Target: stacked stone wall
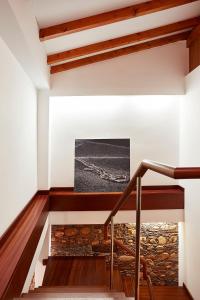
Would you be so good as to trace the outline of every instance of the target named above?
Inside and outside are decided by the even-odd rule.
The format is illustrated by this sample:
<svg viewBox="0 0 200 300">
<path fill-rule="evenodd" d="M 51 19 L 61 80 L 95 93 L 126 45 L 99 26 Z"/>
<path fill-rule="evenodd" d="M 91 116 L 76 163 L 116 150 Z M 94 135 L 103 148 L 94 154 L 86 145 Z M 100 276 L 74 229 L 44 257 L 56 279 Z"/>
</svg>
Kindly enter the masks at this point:
<svg viewBox="0 0 200 300">
<path fill-rule="evenodd" d="M 178 285 L 178 223 L 149 223 L 147 224 L 142 224 L 141 231 L 141 255 L 146 259 L 148 267 L 148 271 L 150 274 L 154 285 Z M 51 256 L 83 256 L 104 255 L 108 257 L 110 250 L 110 243 L 104 242 L 103 229 L 103 225 L 52 225 L 51 250 Z M 115 237 L 120 240 L 134 251 L 135 245 L 135 235 L 136 231 L 135 224 L 127 223 L 129 224 L 115 224 Z M 122 274 L 129 276 L 134 274 L 134 257 L 130 257 L 127 253 L 115 246 L 115 264 L 117 264 Z"/>
</svg>

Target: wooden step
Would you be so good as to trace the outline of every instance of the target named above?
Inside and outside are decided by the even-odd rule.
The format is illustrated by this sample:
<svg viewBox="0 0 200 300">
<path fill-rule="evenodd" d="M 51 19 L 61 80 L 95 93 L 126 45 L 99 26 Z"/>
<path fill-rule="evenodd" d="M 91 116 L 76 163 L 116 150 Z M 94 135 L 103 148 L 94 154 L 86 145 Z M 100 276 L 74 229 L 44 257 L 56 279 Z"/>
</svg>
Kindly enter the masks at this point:
<svg viewBox="0 0 200 300">
<path fill-rule="evenodd" d="M 48 257 L 47 265 L 43 281 L 43 286 L 64 286 L 68 285 L 79 286 L 103 286 L 108 285 L 106 274 L 106 264 L 105 257 L 97 256 L 85 257 L 87 256 L 79 257 L 74 257 L 57 256 L 53 257 Z"/>
<path fill-rule="evenodd" d="M 183 287 L 175 286 L 153 286 L 153 292 L 155 300 L 191 300 L 186 291 Z M 126 297 L 133 297 L 133 293 L 134 283 L 133 278 L 129 277 L 122 277 L 124 290 Z M 149 300 L 149 292 L 147 286 L 140 286 L 140 300 Z"/>
<path fill-rule="evenodd" d="M 90 299 L 112 299 L 121 300 L 126 299 L 125 294 L 123 293 L 110 292 L 92 293 L 86 293 L 88 292 L 82 293 L 84 292 L 76 293 L 59 293 L 53 292 L 55 293 L 37 293 L 31 294 L 31 293 L 23 295 L 23 297 L 18 299 L 41 299 L 63 299 L 61 300 L 68 299 L 84 299 L 84 300 L 88 299 L 92 300 Z"/>
<path fill-rule="evenodd" d="M 153 288 L 155 299 L 156 300 L 191 300 L 191 299 L 188 295 L 183 287 L 173 286 L 154 286 Z M 141 300 L 149 300 L 149 295 L 147 287 L 143 287 L 140 287 L 140 295 Z"/>
<path fill-rule="evenodd" d="M 122 278 L 120 272 L 118 268 L 114 268 L 113 271 L 113 290 L 117 290 L 116 291 L 120 292 L 124 291 L 123 286 Z M 108 284 L 109 282 L 108 287 L 110 283 L 110 268 L 108 267 L 107 266 L 106 273 L 107 279 L 106 277 L 106 281 Z"/>
<path fill-rule="evenodd" d="M 106 286 L 69 286 L 54 286 L 50 287 L 39 287 L 34 290 L 30 291 L 29 293 L 33 294 L 38 293 L 47 293 L 51 292 L 62 293 L 68 292 L 72 293 L 77 292 L 94 292 L 92 293 L 99 292 L 110 292 L 109 288 Z"/>
</svg>

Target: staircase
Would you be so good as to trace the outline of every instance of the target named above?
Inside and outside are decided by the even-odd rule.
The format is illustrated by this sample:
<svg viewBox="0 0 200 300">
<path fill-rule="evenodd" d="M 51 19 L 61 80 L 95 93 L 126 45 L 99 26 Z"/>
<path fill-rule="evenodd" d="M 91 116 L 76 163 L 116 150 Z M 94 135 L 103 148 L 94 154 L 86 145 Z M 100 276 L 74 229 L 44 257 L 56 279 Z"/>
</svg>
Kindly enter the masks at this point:
<svg viewBox="0 0 200 300">
<path fill-rule="evenodd" d="M 49 199 L 48 194 L 42 192 L 35 196 L 9 228 L 1 240 L 0 271 L 1 284 L 0 285 L 0 298 L 5 300 L 12 299 L 63 299 L 126 299 L 134 294 L 136 300 L 186 300 L 193 299 L 185 287 L 152 286 L 150 277 L 147 270 L 145 260 L 140 255 L 140 235 L 142 194 L 141 179 L 148 170 L 161 174 L 174 179 L 195 179 L 200 178 L 200 167 L 185 168 L 181 167 L 176 168 L 152 161 L 144 160 L 140 165 L 118 201 L 115 205 L 104 224 L 104 241 L 111 241 L 110 254 L 111 268 L 107 268 L 106 264 L 105 257 L 78 257 L 58 258 L 54 263 L 52 258 L 48 259 L 46 271 L 42 286 L 26 294 L 20 295 L 23 288 L 30 265 L 44 226 L 49 209 L 52 210 L 52 203 L 49 203 Z M 136 199 L 136 231 L 135 235 L 136 239 L 135 253 L 114 237 L 114 218 L 117 213 L 131 196 L 137 186 Z M 114 246 L 122 248 L 135 259 L 135 267 L 133 276 L 120 277 L 119 270 L 113 266 L 114 258 Z M 146 282 L 147 286 L 140 286 L 141 264 L 142 268 L 143 278 Z M 109 290 L 111 277 L 113 279 L 114 285 Z M 108 229 L 110 224 L 110 232 Z"/>
<path fill-rule="evenodd" d="M 109 266 L 106 262 L 105 256 L 77 257 L 61 257 L 48 257 L 47 264 L 42 286 L 35 289 L 27 294 L 23 294 L 20 299 L 71 299 L 111 299 L 121 300 L 126 299 L 135 299 L 133 298 L 127 298 L 123 290 L 123 283 L 121 279 L 120 272 L 116 267 L 114 270 L 114 284 L 112 290 L 110 290 L 110 277 Z"/>
<path fill-rule="evenodd" d="M 60 300 L 69 299 L 77 299 L 81 300 L 92 299 L 106 300 L 110 299 L 115 300 L 119 300 L 128 299 L 123 292 L 111 292 L 105 287 L 85 287 L 81 286 L 73 287 L 67 286 L 69 287 L 55 287 L 57 286 L 49 288 L 50 287 L 41 287 L 27 294 L 23 295 L 21 299 L 41 299 L 39 300 L 48 299 L 62 299 Z"/>
</svg>

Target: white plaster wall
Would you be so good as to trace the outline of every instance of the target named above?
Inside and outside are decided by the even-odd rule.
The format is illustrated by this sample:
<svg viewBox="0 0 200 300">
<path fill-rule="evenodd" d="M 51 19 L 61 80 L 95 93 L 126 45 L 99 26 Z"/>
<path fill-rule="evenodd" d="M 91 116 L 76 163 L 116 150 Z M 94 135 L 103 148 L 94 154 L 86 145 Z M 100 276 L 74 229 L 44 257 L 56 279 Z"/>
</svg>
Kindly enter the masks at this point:
<svg viewBox="0 0 200 300">
<path fill-rule="evenodd" d="M 199 219 L 200 209 L 200 180 L 188 180 L 182 182 L 185 188 L 185 276 L 184 280 L 195 300 L 199 300 L 200 298 L 199 272 L 200 268 L 200 258 L 199 254 L 200 240 Z M 200 103 L 199 99 L 200 93 L 200 66 L 186 77 L 186 96 L 182 104 L 181 113 L 181 123 L 180 156 L 180 162 L 182 166 L 200 166 L 200 142 L 199 138 L 200 130 Z"/>
<path fill-rule="evenodd" d="M 49 212 L 49 221 L 51 225 L 61 225 L 66 224 L 70 225 L 75 224 L 104 224 L 106 220 L 110 213 L 110 211 L 81 211 L 72 212 L 72 211 L 66 212 Z M 144 223 L 167 222 L 184 222 L 184 210 L 176 210 L 143 210 L 141 216 L 141 221 Z M 136 222 L 136 215 L 135 211 L 119 211 L 114 219 L 114 223 L 132 223 Z"/>
<path fill-rule="evenodd" d="M 36 110 L 37 108 L 36 91 L 33 85 L 2 39 L 0 37 L 0 72 L 1 76 L 0 85 L 0 188 L 1 192 L 0 203 L 0 235 L 6 230 L 11 223 L 21 211 L 37 190 L 37 114 Z"/>
<path fill-rule="evenodd" d="M 38 103 L 37 108 L 37 135 L 38 149 L 37 147 L 38 153 L 38 189 L 41 190 L 45 190 L 50 188 L 49 181 L 49 91 L 47 90 L 39 90 L 37 99 Z"/>
<path fill-rule="evenodd" d="M 131 138 L 131 175 L 135 171 L 139 164 L 144 159 L 150 159 L 174 165 L 177 165 L 179 160 L 179 106 L 182 96 L 112 96 L 101 96 L 97 97 L 52 97 L 50 100 L 50 137 L 51 141 L 50 146 L 50 186 L 54 187 L 69 186 L 74 186 L 74 147 L 76 138 Z M 177 182 L 164 176 L 149 172 L 143 178 L 143 183 L 147 185 L 158 184 L 173 184 Z"/>
<path fill-rule="evenodd" d="M 46 267 L 46 266 L 43 265 L 43 259 L 47 259 L 50 255 L 51 235 L 51 226 L 49 225 L 46 234 L 45 239 L 43 243 L 41 251 L 37 262 L 35 266 L 35 287 L 43 286 L 42 285 L 42 284 Z M 49 216 L 48 219 L 49 220 Z M 47 222 L 49 223 L 49 221 Z"/>
<path fill-rule="evenodd" d="M 51 96 L 84 95 L 147 95 L 184 94 L 185 90 L 185 76 L 188 70 L 188 49 L 187 49 L 184 41 L 176 43 L 124 56 L 101 62 L 51 75 Z"/>
<path fill-rule="evenodd" d="M 49 254 L 50 234 L 49 218 L 47 218 L 47 219 L 44 226 L 36 249 L 28 272 L 22 291 L 22 293 L 28 293 L 33 276 L 35 275 L 35 287 L 41 286 L 42 284 L 43 279 L 45 271 L 45 267 L 42 262 L 44 258 L 45 259 L 48 258 Z"/>
<path fill-rule="evenodd" d="M 179 271 L 178 278 L 179 286 L 183 286 L 184 281 L 185 277 L 185 224 L 184 222 L 180 222 L 178 224 L 178 250 L 179 264 L 179 268 L 178 273 Z M 184 209 L 183 211 L 183 221 L 184 221 Z"/>
<path fill-rule="evenodd" d="M 37 22 L 32 9 L 31 1 L 23 0 L 2 0 L 0 3 L 0 35 L 7 45 L 17 60 L 18 60 L 22 67 L 34 83 L 37 88 L 49 88 L 49 68 L 46 63 L 46 55 L 44 47 L 42 43 L 40 42 L 38 34 L 38 27 Z"/>
</svg>

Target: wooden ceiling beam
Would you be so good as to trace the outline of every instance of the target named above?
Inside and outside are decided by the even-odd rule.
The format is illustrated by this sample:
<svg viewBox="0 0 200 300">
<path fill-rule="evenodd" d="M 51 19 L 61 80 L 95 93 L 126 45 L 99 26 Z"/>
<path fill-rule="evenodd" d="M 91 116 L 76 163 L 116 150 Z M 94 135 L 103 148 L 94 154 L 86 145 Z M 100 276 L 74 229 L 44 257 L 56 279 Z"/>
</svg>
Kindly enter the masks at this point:
<svg viewBox="0 0 200 300">
<path fill-rule="evenodd" d="M 61 62 L 67 60 L 72 59 L 102 51 L 108 50 L 114 48 L 125 46 L 130 44 L 147 40 L 168 34 L 174 33 L 183 30 L 188 30 L 194 27 L 200 23 L 200 17 L 197 17 L 186 20 L 163 26 L 141 32 L 128 35 L 113 39 L 77 48 L 54 54 L 48 55 L 47 62 L 49 65 Z"/>
<path fill-rule="evenodd" d="M 190 30 L 189 32 L 185 32 L 161 38 L 131 46 L 103 53 L 73 61 L 57 65 L 51 67 L 51 74 L 52 74 L 72 69 L 91 64 L 98 62 L 107 60 L 121 56 L 126 55 L 137 52 L 153 48 L 183 40 L 187 40 L 188 37 L 190 33 Z"/>
<path fill-rule="evenodd" d="M 41 40 L 46 40 L 65 35 L 72 33 L 105 25 L 137 17 L 156 12 L 186 4 L 197 1 L 199 0 L 154 0 L 150 1 L 115 10 L 83 18 L 44 28 L 40 29 L 39 35 Z"/>
<path fill-rule="evenodd" d="M 196 39 L 200 39 L 200 21 L 197 26 L 193 29 L 187 40 L 187 47 L 191 47 L 190 46 Z"/>
<path fill-rule="evenodd" d="M 192 71 L 199 66 L 200 66 L 200 21 L 199 23 L 192 31 L 187 40 L 187 46 L 189 49 L 189 69 L 190 73 Z"/>
</svg>

